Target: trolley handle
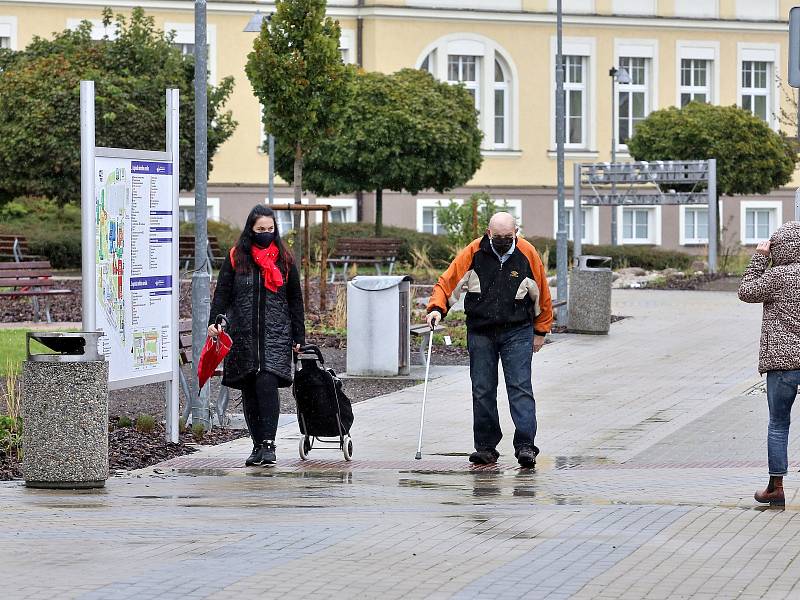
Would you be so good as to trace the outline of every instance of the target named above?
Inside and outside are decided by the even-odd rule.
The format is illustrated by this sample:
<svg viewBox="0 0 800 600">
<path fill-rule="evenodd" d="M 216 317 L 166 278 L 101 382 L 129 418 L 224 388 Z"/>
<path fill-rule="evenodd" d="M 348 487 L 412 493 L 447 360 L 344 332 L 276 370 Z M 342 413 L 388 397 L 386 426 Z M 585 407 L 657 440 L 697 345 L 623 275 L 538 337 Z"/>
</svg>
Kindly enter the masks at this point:
<svg viewBox="0 0 800 600">
<path fill-rule="evenodd" d="M 318 360 L 324 365 L 325 361 L 321 349 L 316 345 L 305 345 L 300 348 L 298 353 L 294 357 L 296 363 L 299 359 L 299 355 L 306 353 L 311 353 L 316 355 Z"/>
</svg>

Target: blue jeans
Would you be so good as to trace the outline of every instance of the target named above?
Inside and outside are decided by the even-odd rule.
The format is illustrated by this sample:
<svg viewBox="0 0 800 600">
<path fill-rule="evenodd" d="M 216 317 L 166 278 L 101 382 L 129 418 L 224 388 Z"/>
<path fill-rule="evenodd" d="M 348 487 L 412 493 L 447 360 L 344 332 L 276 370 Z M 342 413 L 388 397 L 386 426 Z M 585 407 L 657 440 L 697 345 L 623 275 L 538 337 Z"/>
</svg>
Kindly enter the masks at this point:
<svg viewBox="0 0 800 600">
<path fill-rule="evenodd" d="M 532 384 L 533 326 L 526 324 L 519 327 L 486 331 L 468 331 L 468 344 L 473 400 L 473 421 L 474 443 L 476 450 L 496 448 L 502 438 L 497 405 L 498 365 L 502 361 L 511 414 L 515 427 L 514 446 L 517 450 L 523 446 L 533 446 L 537 427 L 535 405 Z"/>
<path fill-rule="evenodd" d="M 787 475 L 788 467 L 788 439 L 791 410 L 798 392 L 798 385 L 800 385 L 800 370 L 789 370 L 785 371 L 768 371 L 767 376 L 767 396 L 769 408 L 768 447 L 768 457 L 769 475 L 782 476 Z"/>
</svg>

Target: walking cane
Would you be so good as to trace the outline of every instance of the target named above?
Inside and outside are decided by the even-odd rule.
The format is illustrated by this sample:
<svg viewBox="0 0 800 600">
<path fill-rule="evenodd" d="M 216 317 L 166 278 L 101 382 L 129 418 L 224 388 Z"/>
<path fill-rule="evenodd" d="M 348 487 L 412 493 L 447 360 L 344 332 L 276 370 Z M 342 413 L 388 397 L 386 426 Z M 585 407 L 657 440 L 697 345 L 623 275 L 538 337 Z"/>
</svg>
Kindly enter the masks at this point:
<svg viewBox="0 0 800 600">
<path fill-rule="evenodd" d="M 425 407 L 427 395 L 431 357 L 434 326 L 431 326 L 431 330 L 429 336 L 429 341 L 427 355 L 426 371 L 424 385 L 423 399 L 421 411 L 419 436 L 417 453 L 414 459 L 419 460 L 423 457 L 421 451 L 422 445 L 423 429 L 424 423 Z"/>
</svg>

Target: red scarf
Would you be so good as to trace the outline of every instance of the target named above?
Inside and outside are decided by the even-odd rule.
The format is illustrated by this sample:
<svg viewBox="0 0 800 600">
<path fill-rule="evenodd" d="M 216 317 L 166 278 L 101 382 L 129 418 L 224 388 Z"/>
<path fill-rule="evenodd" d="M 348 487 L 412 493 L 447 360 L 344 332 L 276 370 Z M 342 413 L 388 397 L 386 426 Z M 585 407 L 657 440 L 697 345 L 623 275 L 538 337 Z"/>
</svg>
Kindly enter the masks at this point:
<svg viewBox="0 0 800 600">
<path fill-rule="evenodd" d="M 273 242 L 268 248 L 260 248 L 254 245 L 251 249 L 251 255 L 255 263 L 261 269 L 264 279 L 265 288 L 274 293 L 283 285 L 284 281 L 282 274 L 276 263 L 279 253 L 277 246 Z"/>
</svg>

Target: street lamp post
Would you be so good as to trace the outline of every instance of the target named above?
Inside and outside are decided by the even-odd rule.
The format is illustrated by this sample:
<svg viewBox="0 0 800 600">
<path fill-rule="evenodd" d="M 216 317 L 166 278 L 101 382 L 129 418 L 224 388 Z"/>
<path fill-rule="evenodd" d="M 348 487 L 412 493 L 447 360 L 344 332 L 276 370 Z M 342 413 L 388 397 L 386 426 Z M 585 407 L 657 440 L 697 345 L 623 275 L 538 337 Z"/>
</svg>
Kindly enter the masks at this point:
<svg viewBox="0 0 800 600">
<path fill-rule="evenodd" d="M 268 202 L 271 206 L 274 202 L 274 155 L 275 147 L 273 134 L 268 132 Z M 268 22 L 271 18 L 271 14 L 264 14 L 259 10 L 251 17 L 243 31 L 250 32 L 259 33 L 265 20 Z"/>
<path fill-rule="evenodd" d="M 625 84 L 630 82 L 630 78 L 627 72 L 624 68 L 617 69 L 616 67 L 612 67 L 609 71 L 609 75 L 611 79 L 611 163 L 616 163 L 616 131 L 617 127 L 616 118 L 616 82 Z M 617 214 L 616 207 L 611 206 L 611 245 L 618 245 L 617 234 Z M 612 182 L 612 195 L 616 195 L 616 184 Z"/>
<path fill-rule="evenodd" d="M 559 301 L 567 300 L 568 294 L 568 284 L 567 280 L 568 270 L 568 244 L 567 240 L 564 177 L 565 108 L 564 85 L 563 42 L 562 0 L 557 0 L 557 28 L 556 81 L 556 132 L 557 154 L 557 220 L 558 224 L 556 237 L 557 273 L 557 296 Z M 567 311 L 565 306 L 560 306 L 558 310 L 557 321 L 562 326 L 566 324 Z"/>
</svg>

